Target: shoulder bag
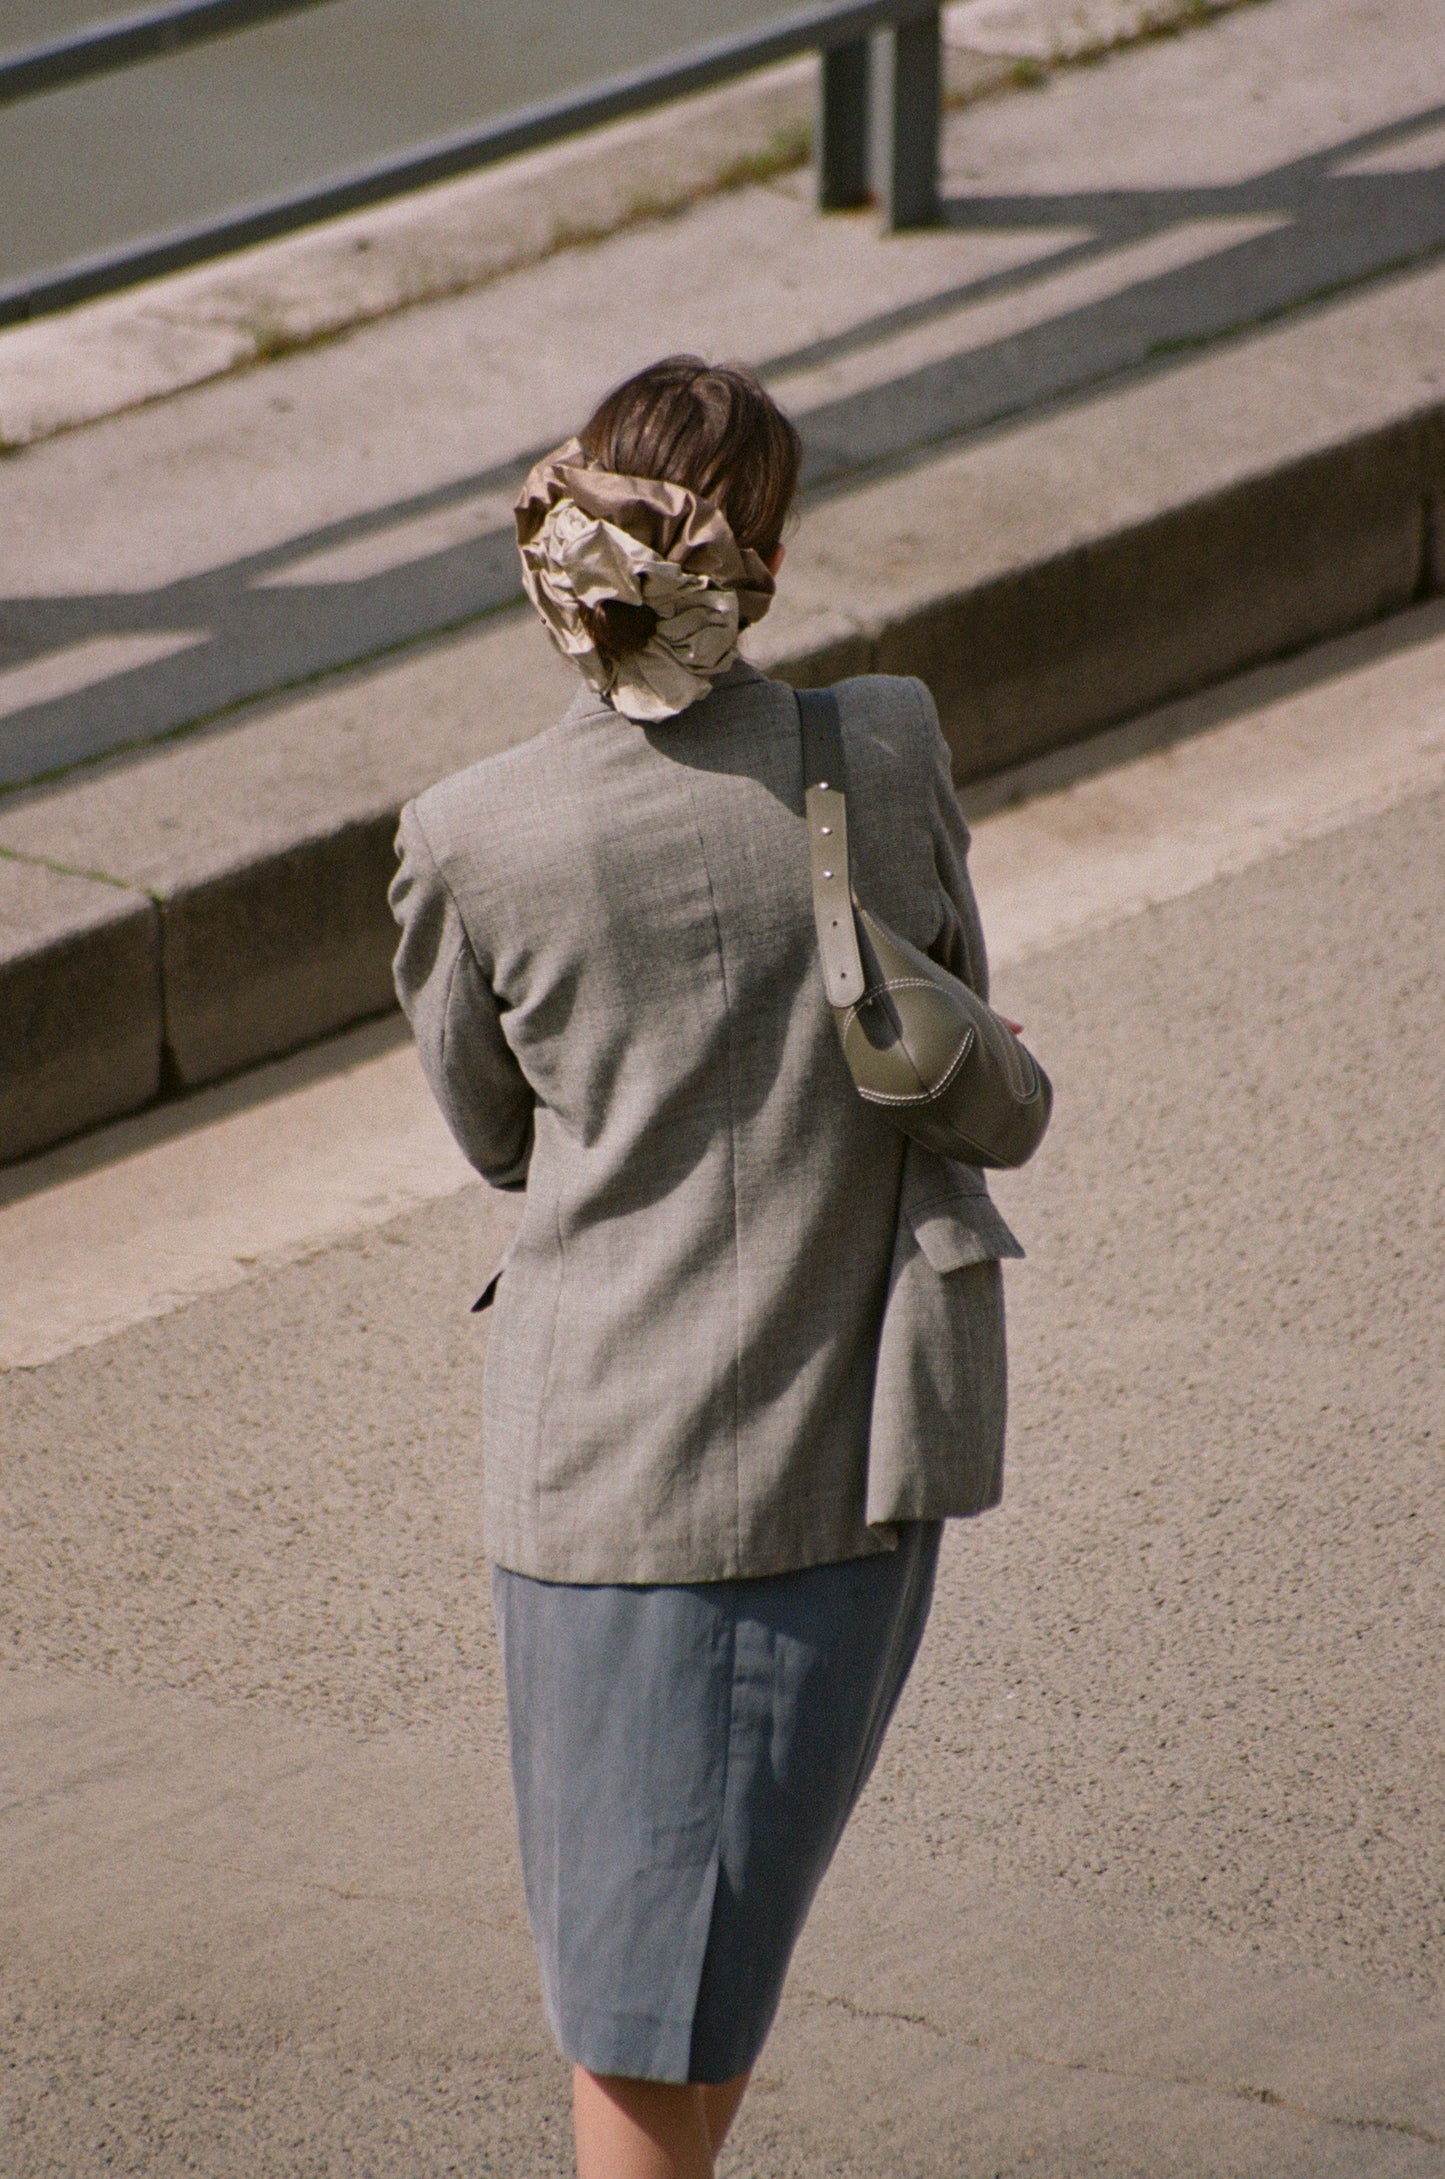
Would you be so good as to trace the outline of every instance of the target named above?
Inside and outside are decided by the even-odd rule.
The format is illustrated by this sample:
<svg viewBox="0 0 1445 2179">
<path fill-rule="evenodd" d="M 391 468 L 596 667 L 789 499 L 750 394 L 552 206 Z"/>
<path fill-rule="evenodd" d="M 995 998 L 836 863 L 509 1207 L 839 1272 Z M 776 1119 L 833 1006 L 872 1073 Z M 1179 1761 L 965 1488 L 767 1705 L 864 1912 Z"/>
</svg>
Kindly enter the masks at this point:
<svg viewBox="0 0 1445 2179">
<path fill-rule="evenodd" d="M 836 696 L 826 690 L 799 692 L 814 910 L 825 985 L 845 1057 L 861 1098 L 885 1111 L 904 1133 L 945 1157 L 979 1167 L 1012 1168 L 1027 1162 L 1042 1141 L 1052 1110 L 1052 1087 L 1043 1069 L 1009 1027 L 971 988 L 894 932 L 855 899 L 851 883 L 842 733 Z"/>
</svg>

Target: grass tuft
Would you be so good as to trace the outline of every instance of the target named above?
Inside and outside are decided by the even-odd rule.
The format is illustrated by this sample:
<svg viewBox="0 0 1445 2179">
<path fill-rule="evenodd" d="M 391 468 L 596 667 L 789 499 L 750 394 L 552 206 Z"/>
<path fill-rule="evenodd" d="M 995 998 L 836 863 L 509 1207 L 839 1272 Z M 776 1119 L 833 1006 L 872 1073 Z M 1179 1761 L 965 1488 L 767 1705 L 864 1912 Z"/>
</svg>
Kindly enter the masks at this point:
<svg viewBox="0 0 1445 2179">
<path fill-rule="evenodd" d="M 306 336 L 293 331 L 278 317 L 259 314 L 245 322 L 244 329 L 252 342 L 252 360 L 259 364 L 287 356 L 312 343 Z"/>
<path fill-rule="evenodd" d="M 778 130 L 767 146 L 758 151 L 741 156 L 722 169 L 717 180 L 718 189 L 725 190 L 763 182 L 808 163 L 813 153 L 813 130 L 808 123 L 800 121 Z"/>
</svg>

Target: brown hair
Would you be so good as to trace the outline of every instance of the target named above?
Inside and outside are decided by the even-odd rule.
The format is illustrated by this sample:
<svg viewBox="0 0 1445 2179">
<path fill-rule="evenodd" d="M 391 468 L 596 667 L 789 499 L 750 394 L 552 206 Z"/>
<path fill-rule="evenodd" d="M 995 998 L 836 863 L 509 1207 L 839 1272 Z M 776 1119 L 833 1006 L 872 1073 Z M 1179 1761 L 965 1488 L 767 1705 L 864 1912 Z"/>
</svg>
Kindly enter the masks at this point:
<svg viewBox="0 0 1445 2179">
<path fill-rule="evenodd" d="M 613 473 L 669 482 L 688 488 L 723 511 L 738 545 L 768 560 L 777 550 L 796 489 L 802 453 L 800 435 L 753 374 L 741 365 L 711 365 L 693 355 L 664 357 L 621 384 L 606 396 L 578 436 L 593 460 Z M 657 616 L 647 607 L 612 599 L 583 612 L 598 651 L 614 661 L 644 646 L 657 626 Z"/>
</svg>

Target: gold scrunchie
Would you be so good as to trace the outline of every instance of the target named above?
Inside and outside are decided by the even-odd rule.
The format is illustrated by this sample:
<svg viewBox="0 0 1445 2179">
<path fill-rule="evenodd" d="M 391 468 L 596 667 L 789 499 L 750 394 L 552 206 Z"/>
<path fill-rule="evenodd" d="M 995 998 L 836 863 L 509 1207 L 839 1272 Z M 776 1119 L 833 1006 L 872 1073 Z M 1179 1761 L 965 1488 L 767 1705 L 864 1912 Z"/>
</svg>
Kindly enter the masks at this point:
<svg viewBox="0 0 1445 2179">
<path fill-rule="evenodd" d="M 573 437 L 530 471 L 514 510 L 524 586 L 557 648 L 577 664 L 591 687 L 634 722 L 655 722 L 675 716 L 700 697 L 735 658 L 740 627 L 763 618 L 774 594 L 774 580 L 757 552 L 739 547 L 721 510 L 691 491 L 672 483 L 623 476 L 604 470 Z M 615 662 L 600 655 L 579 609 L 609 600 L 650 607 L 659 625 L 642 648 Z"/>
</svg>

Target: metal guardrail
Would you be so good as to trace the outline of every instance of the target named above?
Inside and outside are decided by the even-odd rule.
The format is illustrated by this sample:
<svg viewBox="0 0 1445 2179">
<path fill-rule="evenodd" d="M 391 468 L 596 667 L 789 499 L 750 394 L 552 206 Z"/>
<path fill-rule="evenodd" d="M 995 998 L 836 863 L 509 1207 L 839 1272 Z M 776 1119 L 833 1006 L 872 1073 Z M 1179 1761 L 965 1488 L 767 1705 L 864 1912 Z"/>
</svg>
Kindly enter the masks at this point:
<svg viewBox="0 0 1445 2179">
<path fill-rule="evenodd" d="M 213 220 L 134 243 L 0 288 L 0 326 L 39 316 L 534 149 L 810 51 L 821 55 L 817 143 L 818 201 L 821 209 L 845 209 L 878 198 L 892 229 L 932 225 L 940 216 L 937 173 L 941 85 L 941 24 L 938 0 L 826 0 L 764 27 L 718 40 L 671 61 L 621 75 Z M 0 62 L 0 104 L 310 6 L 322 0 L 184 0 Z M 875 71 L 875 33 L 891 33 L 882 46 L 883 67 Z M 112 59 L 94 58 L 110 42 Z"/>
</svg>

